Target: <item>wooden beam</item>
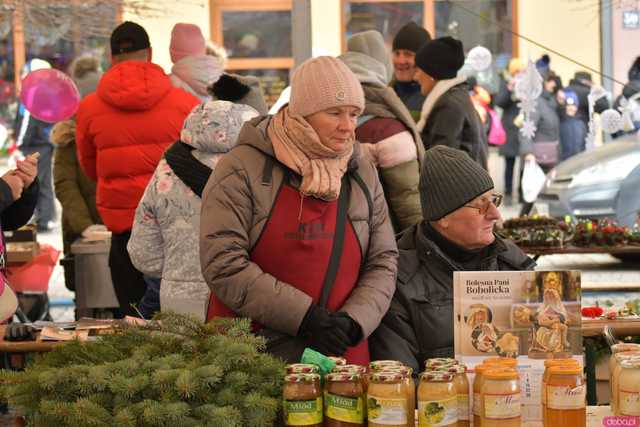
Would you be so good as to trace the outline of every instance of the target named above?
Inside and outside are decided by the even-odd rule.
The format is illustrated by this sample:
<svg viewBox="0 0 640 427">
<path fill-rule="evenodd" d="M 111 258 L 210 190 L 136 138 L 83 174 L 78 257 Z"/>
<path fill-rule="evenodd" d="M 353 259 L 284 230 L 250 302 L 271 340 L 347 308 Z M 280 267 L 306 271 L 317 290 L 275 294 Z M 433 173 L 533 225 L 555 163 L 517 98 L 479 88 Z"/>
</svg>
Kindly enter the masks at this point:
<svg viewBox="0 0 640 427">
<path fill-rule="evenodd" d="M 513 32 L 512 35 L 512 57 L 515 58 L 519 57 L 519 37 L 515 34 L 519 33 L 519 23 L 518 21 L 519 17 L 518 8 L 518 4 L 520 0 L 511 0 L 511 19 L 512 23 L 511 27 Z"/>
<path fill-rule="evenodd" d="M 429 33 L 432 38 L 436 38 L 435 15 L 436 14 L 435 7 L 435 0 L 424 0 L 423 9 L 423 26 Z"/>
<path fill-rule="evenodd" d="M 14 8 L 12 16 L 13 37 L 14 59 L 14 78 L 16 94 L 20 94 L 21 80 L 21 76 L 24 65 L 26 61 L 26 55 L 24 31 L 24 3 L 20 0 L 14 1 Z"/>
</svg>

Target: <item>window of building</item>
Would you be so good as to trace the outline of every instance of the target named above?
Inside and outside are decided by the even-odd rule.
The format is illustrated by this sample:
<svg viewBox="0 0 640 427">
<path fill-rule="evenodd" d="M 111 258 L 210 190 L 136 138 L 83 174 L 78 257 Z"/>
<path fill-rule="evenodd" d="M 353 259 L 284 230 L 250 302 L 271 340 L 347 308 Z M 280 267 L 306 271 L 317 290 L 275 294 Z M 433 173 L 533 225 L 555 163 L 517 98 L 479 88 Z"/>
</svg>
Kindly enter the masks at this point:
<svg viewBox="0 0 640 427">
<path fill-rule="evenodd" d="M 212 40 L 226 49 L 229 57 L 226 69 L 234 73 L 257 76 L 260 80 L 267 105 L 273 105 L 289 82 L 289 71 L 293 65 L 292 48 L 292 0 L 267 0 L 263 1 L 243 0 L 211 0 L 211 16 Z"/>
</svg>

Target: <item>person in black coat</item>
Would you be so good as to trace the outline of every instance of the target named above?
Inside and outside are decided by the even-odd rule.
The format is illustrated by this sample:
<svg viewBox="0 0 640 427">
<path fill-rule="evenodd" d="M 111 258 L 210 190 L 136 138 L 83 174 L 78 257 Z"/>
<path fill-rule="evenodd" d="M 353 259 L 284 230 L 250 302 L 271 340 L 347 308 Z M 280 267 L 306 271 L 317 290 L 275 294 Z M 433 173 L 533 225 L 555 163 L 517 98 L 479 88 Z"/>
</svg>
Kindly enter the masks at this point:
<svg viewBox="0 0 640 427">
<path fill-rule="evenodd" d="M 426 151 L 438 145 L 444 145 L 464 151 L 486 170 L 488 157 L 488 146 L 487 135 L 479 115 L 472 102 L 465 76 L 457 75 L 465 60 L 462 43 L 452 37 L 442 37 L 428 42 L 419 50 L 416 56 L 417 71 L 414 78 L 420 84 L 422 93 L 426 97 L 417 126 Z"/>
<path fill-rule="evenodd" d="M 0 177 L 0 226 L 2 231 L 9 230 L 14 230 L 26 224 L 33 214 L 38 198 L 39 184 L 36 178 L 37 174 L 37 158 L 33 156 L 29 156 L 24 160 L 18 161 L 16 169 L 10 170 Z M 3 265 L 5 260 L 5 254 L 1 253 Z"/>
</svg>

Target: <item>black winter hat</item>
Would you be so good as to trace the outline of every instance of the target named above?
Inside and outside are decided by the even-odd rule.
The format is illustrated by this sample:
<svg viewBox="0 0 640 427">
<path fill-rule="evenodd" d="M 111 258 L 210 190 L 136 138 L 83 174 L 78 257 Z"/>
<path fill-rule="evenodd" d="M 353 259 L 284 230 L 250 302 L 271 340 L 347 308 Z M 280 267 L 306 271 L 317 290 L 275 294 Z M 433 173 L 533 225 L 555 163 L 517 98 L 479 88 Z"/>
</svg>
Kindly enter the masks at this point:
<svg viewBox="0 0 640 427">
<path fill-rule="evenodd" d="M 150 47 L 150 43 L 148 35 L 145 29 L 138 24 L 130 21 L 125 21 L 113 30 L 110 39 L 111 51 L 112 55 L 133 52 L 149 48 Z"/>
<path fill-rule="evenodd" d="M 463 66 L 465 60 L 462 42 L 449 36 L 432 40 L 422 46 L 416 55 L 415 61 L 417 66 L 428 75 L 437 80 L 441 80 L 455 78 L 459 69 Z"/>
<path fill-rule="evenodd" d="M 494 188 L 494 184 L 489 174 L 465 152 L 447 146 L 439 145 L 426 151 L 422 165 L 420 177 L 419 188 L 423 217 L 427 221 L 435 221 L 454 211 L 486 192 Z"/>
<path fill-rule="evenodd" d="M 394 39 L 392 45 L 392 50 L 405 49 L 415 53 L 427 42 L 431 40 L 431 37 L 428 31 L 411 20 L 399 30 Z"/>
</svg>

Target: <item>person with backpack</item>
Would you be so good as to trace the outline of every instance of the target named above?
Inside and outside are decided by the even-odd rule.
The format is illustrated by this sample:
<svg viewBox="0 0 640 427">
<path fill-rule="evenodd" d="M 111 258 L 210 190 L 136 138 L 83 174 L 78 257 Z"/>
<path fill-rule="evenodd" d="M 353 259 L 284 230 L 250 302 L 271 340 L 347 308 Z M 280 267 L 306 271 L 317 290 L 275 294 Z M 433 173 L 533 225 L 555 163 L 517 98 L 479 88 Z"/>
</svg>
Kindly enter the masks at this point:
<svg viewBox="0 0 640 427">
<path fill-rule="evenodd" d="M 245 124 L 233 149 L 222 157 L 203 191 L 200 230 L 200 257 L 202 273 L 212 292 L 207 318 L 237 316 L 251 318 L 256 332 L 267 338 L 267 351 L 290 362 L 299 361 L 305 346 L 328 355 L 344 356 L 350 363 L 366 364 L 369 360 L 367 338 L 378 325 L 388 308 L 394 291 L 398 253 L 384 195 L 375 166 L 361 156 L 354 136 L 358 117 L 364 109 L 364 95 L 359 81 L 343 62 L 333 57 L 323 56 L 303 62 L 292 75 L 290 103 L 273 116 L 258 117 Z"/>
</svg>

